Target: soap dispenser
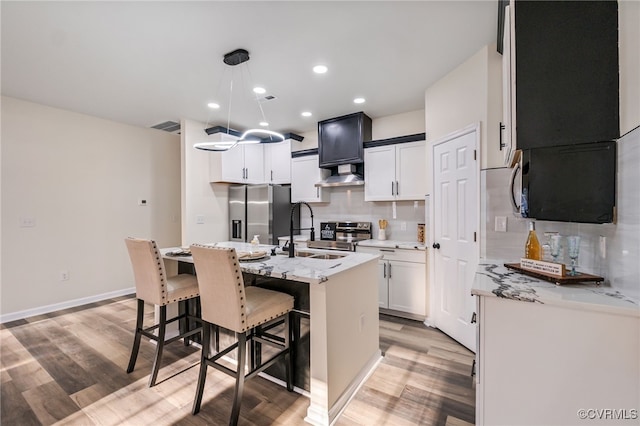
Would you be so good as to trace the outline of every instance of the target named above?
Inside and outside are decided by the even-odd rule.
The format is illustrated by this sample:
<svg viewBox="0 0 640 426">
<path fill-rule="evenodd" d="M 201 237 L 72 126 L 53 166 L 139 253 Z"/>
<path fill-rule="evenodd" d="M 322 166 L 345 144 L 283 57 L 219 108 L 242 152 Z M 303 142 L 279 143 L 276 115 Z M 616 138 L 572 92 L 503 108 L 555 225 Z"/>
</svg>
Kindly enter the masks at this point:
<svg viewBox="0 0 640 426">
<path fill-rule="evenodd" d="M 258 240 L 259 235 L 254 235 L 252 241 L 251 239 L 251 244 L 254 245 L 258 245 L 260 244 L 259 239 Z"/>
</svg>

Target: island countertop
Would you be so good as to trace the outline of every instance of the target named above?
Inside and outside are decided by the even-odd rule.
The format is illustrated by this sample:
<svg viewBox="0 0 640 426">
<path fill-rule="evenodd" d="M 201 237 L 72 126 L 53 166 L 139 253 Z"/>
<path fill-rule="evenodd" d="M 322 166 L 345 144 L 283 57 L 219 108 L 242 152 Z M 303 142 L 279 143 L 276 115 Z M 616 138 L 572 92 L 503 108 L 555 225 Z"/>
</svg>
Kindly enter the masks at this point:
<svg viewBox="0 0 640 426">
<path fill-rule="evenodd" d="M 265 251 L 268 255 L 263 259 L 240 261 L 242 271 L 247 273 L 315 284 L 324 282 L 343 272 L 367 262 L 377 260 L 378 256 L 370 254 L 329 250 L 305 249 L 300 251 L 322 255 L 340 255 L 345 256 L 334 259 L 322 259 L 310 257 L 299 257 L 289 258 L 287 254 L 281 254 L 271 255 L 271 249 L 277 246 L 262 244 L 258 246 L 246 243 L 236 242 L 220 242 L 205 244 L 217 247 L 230 247 L 235 248 L 237 252 Z M 160 249 L 163 258 L 193 263 L 192 256 L 172 256 L 168 253 L 180 250 L 180 246 Z"/>
<path fill-rule="evenodd" d="M 592 284 L 581 284 L 559 285 L 529 276 L 510 269 L 506 268 L 503 261 L 480 259 L 471 292 L 474 295 L 503 298 L 525 302 L 544 304 L 557 305 L 568 307 L 573 306 L 579 308 L 640 317 L 640 305 L 637 300 L 627 296 L 608 286 Z"/>
</svg>

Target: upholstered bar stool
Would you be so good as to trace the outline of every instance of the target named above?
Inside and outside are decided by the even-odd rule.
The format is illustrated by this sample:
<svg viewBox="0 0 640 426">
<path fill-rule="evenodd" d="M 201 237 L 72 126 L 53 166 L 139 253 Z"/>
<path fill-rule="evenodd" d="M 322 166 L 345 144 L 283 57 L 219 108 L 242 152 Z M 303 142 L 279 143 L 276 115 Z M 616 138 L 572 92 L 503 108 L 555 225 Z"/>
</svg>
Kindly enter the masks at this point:
<svg viewBox="0 0 640 426">
<path fill-rule="evenodd" d="M 194 275 L 186 274 L 181 274 L 171 277 L 166 276 L 164 262 L 154 241 L 150 240 L 134 238 L 127 238 L 125 241 L 133 268 L 135 280 L 137 304 L 137 315 L 135 335 L 127 373 L 131 373 L 134 369 L 140 345 L 141 337 L 144 336 L 157 342 L 152 370 L 149 380 L 149 387 L 154 386 L 156 381 L 161 362 L 164 345 L 183 338 L 184 342 L 188 346 L 188 338 L 200 333 L 203 328 L 199 326 L 192 329 L 190 321 L 200 322 L 199 318 L 189 315 L 185 305 L 188 300 L 199 297 L 199 291 L 197 279 Z M 159 318 L 158 323 L 144 329 L 143 325 L 144 309 L 145 302 L 159 306 Z M 166 326 L 175 321 L 180 321 L 180 334 L 165 341 Z M 167 305 L 177 302 L 182 305 L 177 316 L 167 320 Z M 153 333 L 157 329 L 157 334 Z"/>
<path fill-rule="evenodd" d="M 199 412 L 207 373 L 207 367 L 211 366 L 227 374 L 234 376 L 236 380 L 230 425 L 236 425 L 238 421 L 244 382 L 275 363 L 279 359 L 284 358 L 286 365 L 286 381 L 288 390 L 293 391 L 292 371 L 293 361 L 290 355 L 291 331 L 289 326 L 290 314 L 294 306 L 294 298 L 288 294 L 252 286 L 245 287 L 237 255 L 235 249 L 191 245 L 191 251 L 195 265 L 201 297 L 201 308 L 203 324 L 203 337 L 201 363 L 195 398 L 192 411 L 194 415 Z M 237 337 L 237 341 L 215 354 L 211 354 L 211 329 L 214 325 L 234 331 Z M 251 347 L 261 350 L 263 343 L 277 349 L 266 362 L 261 362 L 262 356 L 252 356 L 248 372 L 245 371 L 246 363 L 247 342 L 251 342 Z M 237 348 L 237 367 L 235 371 L 217 362 L 221 358 Z M 283 335 L 276 335 L 273 329 L 284 324 Z"/>
</svg>

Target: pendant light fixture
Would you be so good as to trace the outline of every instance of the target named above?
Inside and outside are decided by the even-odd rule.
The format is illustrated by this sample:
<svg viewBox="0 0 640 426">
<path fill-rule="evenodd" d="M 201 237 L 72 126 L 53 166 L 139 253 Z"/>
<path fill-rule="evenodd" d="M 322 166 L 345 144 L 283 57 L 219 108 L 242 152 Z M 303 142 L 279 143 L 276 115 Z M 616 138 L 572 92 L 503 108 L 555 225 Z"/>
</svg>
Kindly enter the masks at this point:
<svg viewBox="0 0 640 426">
<path fill-rule="evenodd" d="M 212 142 L 201 142 L 194 144 L 194 148 L 209 151 L 226 151 L 233 148 L 238 145 L 242 144 L 275 143 L 284 141 L 285 137 L 280 133 L 270 130 L 262 128 L 252 128 L 242 133 L 239 139 L 235 140 Z M 239 65 L 245 67 L 250 79 L 251 78 L 247 63 L 250 58 L 247 50 L 243 49 L 237 49 L 224 55 L 223 62 L 230 67 L 234 67 Z M 231 136 L 230 124 L 233 95 L 233 69 L 229 89 L 227 124 L 226 130 L 228 135 Z M 259 100 L 258 95 L 262 91 L 254 89 L 255 100 L 261 114 L 261 125 L 268 125 L 263 108 Z"/>
</svg>

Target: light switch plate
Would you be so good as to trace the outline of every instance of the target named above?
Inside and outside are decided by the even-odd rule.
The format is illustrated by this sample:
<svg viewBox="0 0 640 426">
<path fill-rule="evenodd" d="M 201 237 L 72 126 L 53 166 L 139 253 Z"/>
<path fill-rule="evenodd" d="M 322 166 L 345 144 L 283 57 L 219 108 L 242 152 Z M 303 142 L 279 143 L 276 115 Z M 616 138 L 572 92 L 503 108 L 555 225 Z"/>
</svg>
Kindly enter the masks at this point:
<svg viewBox="0 0 640 426">
<path fill-rule="evenodd" d="M 506 232 L 507 230 L 507 217 L 505 216 L 496 216 L 495 219 L 495 232 Z"/>
</svg>

